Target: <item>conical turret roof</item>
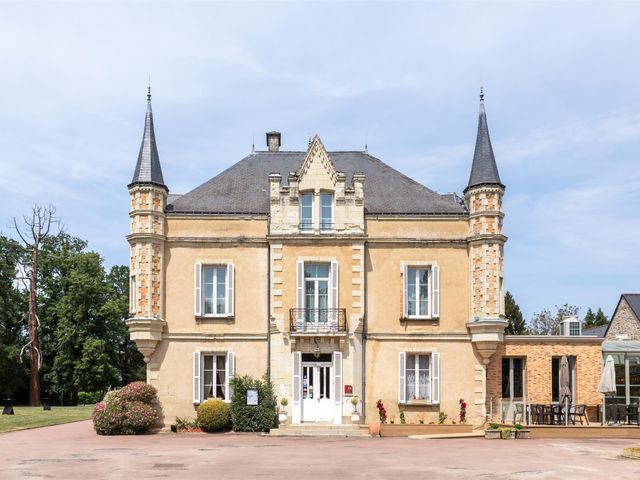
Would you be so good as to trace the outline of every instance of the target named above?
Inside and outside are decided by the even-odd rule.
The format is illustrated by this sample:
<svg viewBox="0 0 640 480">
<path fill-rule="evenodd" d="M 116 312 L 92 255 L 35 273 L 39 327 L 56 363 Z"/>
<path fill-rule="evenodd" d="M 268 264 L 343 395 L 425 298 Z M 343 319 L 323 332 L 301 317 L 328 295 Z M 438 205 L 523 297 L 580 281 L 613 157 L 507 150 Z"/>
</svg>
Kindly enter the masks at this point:
<svg viewBox="0 0 640 480">
<path fill-rule="evenodd" d="M 478 125 L 477 136 L 470 178 L 465 191 L 473 187 L 481 185 L 496 185 L 505 188 L 501 182 L 490 138 L 484 102 L 484 95 L 481 89 L 480 100 L 480 105 Z"/>
<path fill-rule="evenodd" d="M 153 184 L 167 188 L 164 182 L 155 138 L 150 89 L 147 95 L 147 109 L 145 117 L 145 126 L 141 145 L 132 181 L 129 186 L 137 184 Z"/>
</svg>

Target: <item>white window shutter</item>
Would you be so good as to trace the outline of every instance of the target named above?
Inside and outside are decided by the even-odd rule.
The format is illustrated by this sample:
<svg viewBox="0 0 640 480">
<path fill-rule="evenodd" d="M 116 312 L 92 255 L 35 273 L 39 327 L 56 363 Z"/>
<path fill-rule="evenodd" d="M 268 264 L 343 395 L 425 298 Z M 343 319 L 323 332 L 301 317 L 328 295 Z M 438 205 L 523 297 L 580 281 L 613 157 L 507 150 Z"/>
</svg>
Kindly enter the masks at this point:
<svg viewBox="0 0 640 480">
<path fill-rule="evenodd" d="M 439 318 L 440 314 L 440 281 L 439 266 L 435 265 L 432 268 L 432 318 Z"/>
<path fill-rule="evenodd" d="M 302 366 L 301 365 L 301 352 L 297 351 L 292 352 L 293 373 L 292 377 L 293 401 L 292 424 L 297 424 L 301 423 L 301 394 L 302 390 L 301 373 Z"/>
<path fill-rule="evenodd" d="M 230 263 L 231 264 L 227 264 L 227 287 L 226 310 L 227 315 L 234 316 L 234 264 Z"/>
<path fill-rule="evenodd" d="M 398 373 L 398 402 L 402 404 L 402 403 L 406 403 L 406 352 L 399 352 Z"/>
<path fill-rule="evenodd" d="M 304 320 L 304 316 L 301 310 L 305 308 L 304 303 L 304 262 L 299 260 L 297 262 L 297 301 L 296 308 L 298 309 L 297 320 L 299 322 Z"/>
<path fill-rule="evenodd" d="M 202 316 L 202 263 L 195 263 L 195 286 L 194 293 L 195 291 L 194 300 L 194 313 L 196 317 Z"/>
<path fill-rule="evenodd" d="M 440 404 L 440 354 L 437 352 L 432 352 L 432 384 L 431 382 L 432 389 L 432 403 L 436 404 Z"/>
<path fill-rule="evenodd" d="M 201 395 L 200 374 L 200 363 L 201 355 L 199 351 L 195 351 L 197 352 L 193 352 L 193 404 L 199 404 L 201 400 L 200 393 Z"/>
<path fill-rule="evenodd" d="M 408 267 L 406 264 L 403 268 L 403 294 L 402 292 L 403 300 L 403 317 L 408 317 Z"/>
<path fill-rule="evenodd" d="M 225 401 L 229 404 L 231 401 L 233 392 L 231 386 L 231 380 L 235 375 L 235 356 L 234 352 L 227 352 L 226 359 L 226 367 L 225 390 Z"/>
<path fill-rule="evenodd" d="M 329 317 L 331 321 L 337 324 L 339 320 L 339 316 L 337 310 L 339 307 L 339 263 L 336 261 L 331 261 L 331 268 L 330 277 L 331 285 L 330 289 L 331 293 L 331 297 L 330 308 L 335 310 L 330 313 Z"/>
<path fill-rule="evenodd" d="M 334 414 L 333 416 L 334 424 L 342 424 L 342 405 L 343 371 L 342 352 L 333 352 L 333 376 L 334 382 L 333 386 L 334 404 Z"/>
</svg>

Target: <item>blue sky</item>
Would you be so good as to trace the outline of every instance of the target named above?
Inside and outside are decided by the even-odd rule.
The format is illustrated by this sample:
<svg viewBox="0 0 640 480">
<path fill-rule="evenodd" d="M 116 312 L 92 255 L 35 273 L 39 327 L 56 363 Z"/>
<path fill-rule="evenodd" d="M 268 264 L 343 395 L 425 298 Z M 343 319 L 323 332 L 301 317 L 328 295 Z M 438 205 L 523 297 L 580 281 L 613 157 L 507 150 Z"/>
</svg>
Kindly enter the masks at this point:
<svg viewBox="0 0 640 480">
<path fill-rule="evenodd" d="M 147 77 L 151 72 L 155 126 L 165 180 L 173 193 L 185 193 L 249 153 L 253 139 L 263 149 L 265 131 L 276 129 L 283 133 L 283 149 L 304 149 L 311 134 L 318 133 L 329 150 L 359 150 L 368 144 L 370 153 L 439 192 L 462 191 L 468 179 L 476 132 L 479 86 L 484 85 L 490 132 L 502 180 L 507 185 L 505 231 L 509 238 L 506 249 L 506 281 L 528 320 L 536 311 L 566 302 L 585 308 L 600 307 L 610 316 L 621 292 L 640 292 L 640 63 L 638 59 L 640 3 L 527 2 L 407 3 L 144 3 L 120 2 L 0 3 L 0 227 L 5 234 L 12 216 L 28 212 L 32 203 L 55 204 L 69 232 L 90 241 L 90 247 L 100 252 L 108 265 L 128 263 L 128 195 L 126 187 L 133 173 L 143 126 Z"/>
</svg>

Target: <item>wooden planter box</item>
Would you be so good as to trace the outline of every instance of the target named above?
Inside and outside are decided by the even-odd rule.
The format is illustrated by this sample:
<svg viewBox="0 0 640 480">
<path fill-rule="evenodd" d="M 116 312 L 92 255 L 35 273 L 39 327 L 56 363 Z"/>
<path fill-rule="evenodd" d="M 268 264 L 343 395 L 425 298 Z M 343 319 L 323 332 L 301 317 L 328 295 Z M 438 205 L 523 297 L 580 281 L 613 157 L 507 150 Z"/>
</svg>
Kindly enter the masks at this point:
<svg viewBox="0 0 640 480">
<path fill-rule="evenodd" d="M 454 425 L 440 424 L 392 424 L 386 423 L 380 425 L 380 437 L 403 437 L 415 435 L 430 435 L 456 433 L 472 433 L 473 429 L 473 425 L 469 424 L 458 424 Z"/>
</svg>

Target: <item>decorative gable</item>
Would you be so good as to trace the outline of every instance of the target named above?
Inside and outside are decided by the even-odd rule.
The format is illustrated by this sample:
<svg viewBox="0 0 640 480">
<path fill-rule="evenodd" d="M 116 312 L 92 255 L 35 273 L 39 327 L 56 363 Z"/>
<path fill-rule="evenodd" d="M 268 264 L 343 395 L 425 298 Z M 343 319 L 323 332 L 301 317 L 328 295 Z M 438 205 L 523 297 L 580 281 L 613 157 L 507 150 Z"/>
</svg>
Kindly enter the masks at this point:
<svg viewBox="0 0 640 480">
<path fill-rule="evenodd" d="M 334 189 L 339 178 L 344 179 L 344 174 L 337 171 L 318 135 L 315 135 L 311 141 L 306 156 L 295 173 L 298 179 L 300 190 L 315 189 Z"/>
<path fill-rule="evenodd" d="M 296 170 L 288 174 L 288 185 L 283 185 L 281 175 L 277 173 L 269 174 L 270 192 L 270 233 L 291 235 L 302 233 L 306 235 L 312 234 L 323 235 L 364 234 L 364 173 L 354 173 L 351 180 L 351 185 L 347 187 L 345 174 L 337 170 L 318 135 L 315 135 L 310 143 L 304 158 Z M 332 228 L 328 230 L 319 228 L 320 204 L 320 195 L 332 194 Z M 300 198 L 301 194 L 313 195 L 312 205 L 313 217 L 312 227 L 301 232 L 301 217 Z"/>
</svg>

